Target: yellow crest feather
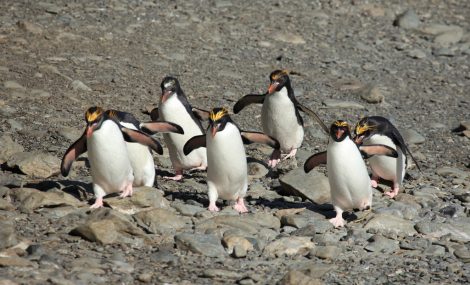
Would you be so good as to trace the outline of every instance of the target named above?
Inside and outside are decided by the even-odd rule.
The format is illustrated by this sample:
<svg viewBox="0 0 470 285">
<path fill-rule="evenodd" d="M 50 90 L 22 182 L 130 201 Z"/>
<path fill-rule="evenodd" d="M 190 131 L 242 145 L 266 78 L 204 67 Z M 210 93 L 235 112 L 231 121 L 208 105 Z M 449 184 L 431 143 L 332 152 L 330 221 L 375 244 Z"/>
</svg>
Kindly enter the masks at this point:
<svg viewBox="0 0 470 285">
<path fill-rule="evenodd" d="M 289 75 L 289 70 L 285 69 L 283 69 L 278 72 L 274 74 L 273 73 L 272 80 L 276 80 L 275 81 L 281 78 L 282 76 Z"/>
<path fill-rule="evenodd" d="M 86 112 L 85 117 L 87 122 L 92 122 L 94 121 L 103 114 L 103 109 L 100 107 L 90 107 Z"/>
<path fill-rule="evenodd" d="M 335 121 L 334 124 L 335 126 L 342 127 L 349 127 L 348 123 L 345 121 Z"/>
<path fill-rule="evenodd" d="M 214 122 L 219 120 L 223 117 L 228 114 L 228 111 L 225 107 L 221 109 L 216 113 L 214 113 L 214 110 L 211 111 L 210 116 L 210 120 L 214 121 Z"/>
</svg>

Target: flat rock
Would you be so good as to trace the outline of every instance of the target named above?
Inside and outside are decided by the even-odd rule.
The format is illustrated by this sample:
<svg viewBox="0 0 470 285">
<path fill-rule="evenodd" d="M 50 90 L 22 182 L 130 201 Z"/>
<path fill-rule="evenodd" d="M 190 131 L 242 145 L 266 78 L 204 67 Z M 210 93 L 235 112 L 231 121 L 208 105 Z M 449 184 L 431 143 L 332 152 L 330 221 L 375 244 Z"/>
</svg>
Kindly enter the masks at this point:
<svg viewBox="0 0 470 285">
<path fill-rule="evenodd" d="M 426 57 L 426 53 L 423 51 L 419 49 L 412 49 L 407 52 L 407 55 L 412 58 L 418 59 L 422 59 Z"/>
<path fill-rule="evenodd" d="M 295 270 L 291 270 L 286 273 L 286 275 L 276 284 L 281 285 L 300 285 L 298 284 L 307 285 L 321 285 L 325 284 L 319 279 L 315 278 L 313 278 L 305 274 L 304 272 Z"/>
<path fill-rule="evenodd" d="M 391 215 L 383 214 L 379 214 L 372 218 L 364 227 L 366 229 L 374 229 L 380 232 L 389 232 L 394 233 L 398 235 L 408 236 L 416 234 L 418 232 L 414 228 L 414 222 L 410 221 Z"/>
<path fill-rule="evenodd" d="M 449 223 L 442 223 L 422 221 L 416 224 L 416 230 L 420 233 L 425 235 L 431 238 L 439 238 L 446 235 L 450 235 L 450 239 L 460 242 L 470 242 L 470 224 L 464 221 L 453 221 Z"/>
<path fill-rule="evenodd" d="M 366 88 L 365 88 L 360 92 L 361 94 L 361 98 L 367 102 L 370 103 L 374 104 L 383 102 L 385 97 L 382 93 L 382 92 L 378 86 L 370 86 Z"/>
<path fill-rule="evenodd" d="M 241 216 L 237 215 L 219 215 L 205 220 L 197 224 L 196 225 L 196 231 L 200 232 L 204 232 L 210 229 L 221 228 L 233 228 L 238 229 L 248 234 L 255 234 L 259 233 L 260 228 L 269 228 L 278 230 L 280 227 L 280 223 L 279 219 L 270 214 L 258 213 L 256 214 L 249 214 Z"/>
<path fill-rule="evenodd" d="M 294 227 L 297 229 L 305 227 L 308 223 L 308 219 L 309 218 L 298 215 L 286 215 L 281 218 L 281 224 L 283 227 L 288 226 Z"/>
<path fill-rule="evenodd" d="M 105 201 L 111 208 L 123 213 L 128 214 L 134 214 L 147 209 L 152 208 L 161 208 L 166 209 L 170 208 L 170 202 L 163 196 L 162 191 L 152 187 L 143 186 L 134 188 L 133 196 L 124 198 L 116 197 L 107 198 Z"/>
<path fill-rule="evenodd" d="M 21 90 L 25 90 L 26 88 L 17 82 L 15 81 L 5 81 L 3 84 L 6 89 Z"/>
<path fill-rule="evenodd" d="M 469 263 L 470 261 L 470 252 L 469 248 L 465 245 L 458 245 L 454 246 L 454 255 L 461 260 L 466 263 Z"/>
<path fill-rule="evenodd" d="M 399 241 L 393 240 L 380 235 L 375 235 L 370 239 L 370 243 L 365 247 L 366 250 L 371 252 L 390 253 L 392 253 L 396 251 L 400 248 L 399 245 Z"/>
<path fill-rule="evenodd" d="M 24 258 L 16 257 L 0 257 L 0 267 L 32 267 L 33 265 L 33 263 L 28 260 Z"/>
<path fill-rule="evenodd" d="M 92 91 L 92 89 L 79 80 L 75 80 L 71 82 L 70 85 L 71 88 L 76 91 Z"/>
<path fill-rule="evenodd" d="M 121 243 L 142 244 L 145 233 L 139 228 L 133 224 L 130 217 L 108 208 L 100 208 L 92 211 L 86 219 L 83 224 L 73 229 L 70 233 L 72 235 L 79 236 L 87 240 L 104 244 Z"/>
<path fill-rule="evenodd" d="M 442 168 L 438 168 L 436 171 L 437 174 L 443 177 L 448 177 L 465 179 L 466 177 L 470 176 L 470 172 L 462 170 L 457 168 L 447 167 L 440 167 Z"/>
<path fill-rule="evenodd" d="M 13 223 L 7 220 L 3 221 L 0 220 L 0 250 L 16 245 L 18 243 L 16 235 L 16 231 Z"/>
<path fill-rule="evenodd" d="M 462 38 L 464 33 L 463 29 L 461 27 L 455 26 L 455 27 L 437 35 L 434 39 L 434 43 L 440 46 L 444 47 L 448 47 L 459 42 Z"/>
<path fill-rule="evenodd" d="M 406 29 L 415 29 L 419 27 L 420 23 L 419 17 L 417 15 L 414 10 L 408 9 L 410 10 L 407 10 L 403 13 L 397 16 L 397 17 L 394 22 L 394 25 Z"/>
<path fill-rule="evenodd" d="M 0 164 L 2 164 L 7 161 L 16 153 L 20 153 L 24 151 L 24 147 L 19 144 L 13 141 L 14 140 L 10 137 L 12 136 L 4 135 L 0 137 L 0 146 L 1 144 L 0 151 Z"/>
<path fill-rule="evenodd" d="M 358 103 L 350 101 L 339 100 L 331 99 L 326 99 L 322 102 L 325 107 L 327 108 L 331 108 L 354 109 L 364 109 L 366 108 L 362 105 Z"/>
<path fill-rule="evenodd" d="M 66 205 L 77 207 L 81 206 L 84 204 L 78 200 L 73 196 L 57 189 L 53 189 L 46 192 L 40 191 L 36 189 L 30 188 L 14 188 L 10 190 L 10 195 L 18 206 L 18 210 L 23 213 L 31 213 L 33 210 L 44 207 L 55 207 L 59 206 Z"/>
<path fill-rule="evenodd" d="M 172 212 L 166 209 L 157 209 L 159 208 L 139 212 L 133 216 L 137 220 L 137 224 L 144 228 L 147 231 L 151 233 L 158 234 L 173 233 L 186 226 L 186 224 L 181 216 L 176 215 Z"/>
<path fill-rule="evenodd" d="M 186 216 L 190 216 L 190 217 L 194 216 L 198 213 L 204 211 L 205 211 L 205 209 L 201 207 L 194 205 L 185 204 L 181 203 L 173 203 L 171 206 L 178 211 L 181 215 Z"/>
<path fill-rule="evenodd" d="M 17 25 L 20 29 L 33 34 L 39 35 L 43 33 L 43 29 L 42 27 L 38 25 L 27 21 L 22 20 L 17 22 Z"/>
<path fill-rule="evenodd" d="M 292 255 L 305 255 L 310 252 L 311 249 L 315 247 L 315 244 L 311 241 L 311 237 L 291 236 L 293 237 L 285 237 L 278 239 L 274 241 L 269 244 L 264 248 L 263 255 L 271 257 L 281 257 L 285 255 L 289 256 Z"/>
<path fill-rule="evenodd" d="M 273 38 L 278 41 L 294 44 L 305 44 L 306 42 L 302 36 L 291 33 L 276 33 Z"/>
<path fill-rule="evenodd" d="M 20 152 L 12 155 L 10 159 L 7 163 L 9 167 L 13 168 L 17 167 L 23 173 L 27 175 L 32 177 L 43 178 L 47 178 L 51 176 L 59 173 L 60 165 L 61 161 L 57 157 L 47 153 L 41 152 Z"/>
<path fill-rule="evenodd" d="M 332 245 L 329 245 L 325 246 L 316 246 L 312 251 L 314 255 L 315 256 L 322 259 L 328 259 L 333 260 L 331 259 L 336 259 L 341 252 L 341 250 L 339 247 Z"/>
<path fill-rule="evenodd" d="M 242 257 L 246 256 L 247 252 L 254 250 L 254 247 L 252 243 L 246 238 L 242 236 L 232 235 L 228 234 L 230 235 L 224 235 L 222 242 L 226 249 L 229 254 L 234 254 L 235 257 Z"/>
<path fill-rule="evenodd" d="M 269 169 L 264 165 L 258 162 L 254 161 L 250 162 L 249 161 L 247 165 L 248 167 L 248 172 L 249 178 L 255 179 L 264 177 L 269 173 Z"/>
<path fill-rule="evenodd" d="M 407 144 L 420 144 L 425 142 L 426 138 L 415 130 L 411 129 L 405 129 L 400 132 L 402 135 L 404 139 Z"/>
<path fill-rule="evenodd" d="M 330 192 L 330 188 L 328 178 L 323 174 L 313 169 L 307 176 L 302 168 L 296 168 L 280 178 L 279 180 L 284 191 L 288 194 L 303 197 L 301 198 L 307 199 L 317 204 L 321 204 L 329 202 L 331 199 Z"/>
<path fill-rule="evenodd" d="M 175 242 L 178 249 L 184 250 L 188 250 L 192 252 L 204 255 L 210 257 L 222 257 L 227 255 L 220 241 L 215 235 L 197 234 L 183 233 L 175 236 Z"/>
<path fill-rule="evenodd" d="M 204 269 L 202 276 L 210 278 L 221 278 L 227 282 L 227 279 L 238 279 L 242 277 L 243 277 L 243 275 L 237 272 L 223 269 L 206 269 L 205 271 Z"/>
</svg>

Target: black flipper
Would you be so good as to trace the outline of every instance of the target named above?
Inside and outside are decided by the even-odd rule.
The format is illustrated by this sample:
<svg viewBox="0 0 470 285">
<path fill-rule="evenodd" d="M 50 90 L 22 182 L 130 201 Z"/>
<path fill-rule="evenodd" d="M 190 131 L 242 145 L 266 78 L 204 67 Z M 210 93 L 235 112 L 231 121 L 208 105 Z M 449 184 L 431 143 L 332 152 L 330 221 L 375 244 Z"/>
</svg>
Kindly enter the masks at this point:
<svg viewBox="0 0 470 285">
<path fill-rule="evenodd" d="M 184 134 L 184 131 L 180 125 L 174 123 L 163 121 L 154 121 L 152 122 L 143 123 L 139 126 L 144 132 L 150 134 L 154 134 L 158 132 L 166 133 L 170 132 L 173 133 Z"/>
<path fill-rule="evenodd" d="M 241 131 L 241 136 L 244 144 L 258 143 L 265 144 L 275 149 L 279 149 L 280 145 L 278 141 L 270 136 L 260 132 L 251 132 Z"/>
<path fill-rule="evenodd" d="M 159 114 L 158 107 L 156 107 L 152 109 L 149 113 L 150 117 L 152 121 L 157 121 L 159 118 Z"/>
<path fill-rule="evenodd" d="M 366 158 L 368 158 L 374 155 L 383 155 L 395 158 L 399 157 L 398 156 L 398 154 L 396 150 L 388 146 L 380 144 L 375 144 L 371 145 L 363 145 L 359 146 L 359 149 L 362 155 Z"/>
<path fill-rule="evenodd" d="M 76 141 L 69 147 L 65 153 L 61 163 L 61 173 L 64 177 L 68 176 L 69 172 L 71 168 L 72 164 L 79 156 L 87 151 L 87 146 L 86 131 L 85 131 L 80 138 Z"/>
<path fill-rule="evenodd" d="M 183 148 L 183 152 L 186 156 L 187 155 L 193 151 L 195 149 L 202 147 L 206 147 L 206 135 L 204 134 L 202 135 L 194 136 L 186 142 Z"/>
<path fill-rule="evenodd" d="M 307 173 L 311 171 L 311 170 L 319 165 L 328 163 L 327 162 L 327 151 L 323 151 L 315 154 L 311 156 L 305 161 L 304 165 L 304 169 L 305 173 Z"/>
<path fill-rule="evenodd" d="M 139 129 L 140 122 L 137 120 L 133 114 L 116 110 L 110 109 L 105 112 L 106 115 L 110 118 L 119 123 L 125 123 L 132 124 L 137 129 Z"/>
<path fill-rule="evenodd" d="M 312 110 L 297 102 L 297 108 L 308 115 L 318 123 L 326 134 L 329 134 L 329 129 L 317 114 Z"/>
<path fill-rule="evenodd" d="M 238 113 L 247 106 L 251 104 L 262 104 L 264 101 L 266 94 L 267 93 L 263 94 L 250 94 L 246 95 L 237 101 L 233 108 L 234 113 L 236 114 Z"/>
<path fill-rule="evenodd" d="M 197 118 L 202 121 L 208 121 L 209 119 L 210 113 L 209 111 L 198 108 L 192 107 L 192 111 L 193 113 L 196 117 Z"/>
<path fill-rule="evenodd" d="M 161 155 L 163 154 L 163 149 L 160 143 L 151 137 L 144 133 L 139 131 L 133 130 L 123 127 L 120 125 L 121 130 L 123 134 L 125 141 L 130 142 L 135 142 L 149 147 L 155 151 L 157 153 Z"/>
</svg>

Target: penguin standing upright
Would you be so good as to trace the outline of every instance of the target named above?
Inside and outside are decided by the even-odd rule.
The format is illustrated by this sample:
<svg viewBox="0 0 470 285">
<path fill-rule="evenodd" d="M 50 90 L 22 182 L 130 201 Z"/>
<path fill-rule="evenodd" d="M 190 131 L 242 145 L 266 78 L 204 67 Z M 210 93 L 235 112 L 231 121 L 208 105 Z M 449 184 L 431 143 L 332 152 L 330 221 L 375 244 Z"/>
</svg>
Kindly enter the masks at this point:
<svg viewBox="0 0 470 285">
<path fill-rule="evenodd" d="M 177 124 L 183 128 L 185 134 L 175 134 L 171 133 L 163 135 L 165 143 L 169 150 L 169 154 L 172 165 L 175 171 L 175 176 L 166 178 L 174 180 L 178 180 L 182 179 L 183 170 L 190 169 L 196 169 L 205 170 L 207 166 L 207 159 L 205 150 L 202 149 L 196 150 L 186 157 L 183 152 L 183 146 L 190 138 L 203 134 L 203 128 L 200 121 L 197 116 L 193 113 L 193 109 L 190 105 L 177 79 L 173 77 L 165 77 L 161 84 L 162 93 L 159 102 L 158 112 L 152 111 L 152 114 L 159 116 L 151 119 L 159 119 Z"/>
<path fill-rule="evenodd" d="M 184 145 L 184 153 L 189 154 L 193 151 L 201 147 L 207 147 L 208 168 L 207 179 L 209 203 L 209 211 L 220 211 L 216 205 L 216 201 L 219 197 L 225 200 L 235 200 L 234 209 L 241 213 L 248 211 L 244 203 L 244 197 L 247 191 L 248 183 L 247 163 L 245 149 L 243 144 L 248 144 L 254 142 L 267 144 L 274 148 L 279 148 L 279 143 L 274 139 L 266 135 L 261 133 L 240 131 L 228 114 L 228 110 L 224 108 L 215 108 L 210 112 L 209 119 L 209 129 L 205 135 L 200 135 L 192 138 Z"/>
<path fill-rule="evenodd" d="M 326 163 L 331 193 L 331 197 L 332 203 L 336 212 L 336 217 L 329 220 L 336 227 L 344 226 L 345 222 L 342 216 L 343 211 L 357 208 L 361 210 L 366 209 L 372 205 L 372 192 L 369 175 L 361 154 L 362 151 L 368 155 L 386 155 L 396 157 L 397 155 L 396 151 L 389 147 L 382 145 L 357 146 L 351 139 L 350 131 L 347 122 L 339 120 L 331 124 L 330 133 L 330 138 L 326 152 L 321 152 L 311 156 L 306 161 L 304 165 L 304 169 L 306 173 L 318 165 Z"/>
<path fill-rule="evenodd" d="M 88 159 L 90 163 L 93 188 L 96 199 L 95 203 L 90 207 L 95 208 L 103 207 L 103 197 L 107 194 L 122 191 L 121 197 L 132 196 L 134 176 L 125 141 L 137 142 L 149 147 L 161 155 L 163 150 L 160 144 L 154 139 L 139 131 L 129 129 L 122 126 L 115 120 L 107 115 L 101 107 L 90 107 L 85 114 L 85 118 L 87 125 L 86 129 L 82 136 L 74 143 L 70 146 L 64 155 L 61 165 L 61 172 L 63 176 L 67 176 L 70 170 L 72 164 L 78 156 L 85 152 L 88 152 Z"/>
<path fill-rule="evenodd" d="M 155 166 L 153 157 L 149 147 L 138 143 L 133 143 L 127 142 L 126 144 L 134 176 L 133 187 L 146 186 L 153 187 L 155 180 Z M 180 126 L 172 123 L 162 121 L 141 123 L 130 113 L 114 110 L 109 110 L 105 112 L 110 117 L 118 121 L 123 126 L 129 129 L 143 131 L 150 134 L 153 134 L 157 132 L 169 132 L 181 134 L 184 133 Z"/>
<path fill-rule="evenodd" d="M 234 106 L 234 113 L 236 114 L 249 104 L 257 103 L 262 104 L 262 109 L 261 120 L 264 133 L 276 139 L 280 144 L 280 149 L 275 149 L 270 158 L 268 164 L 270 167 L 274 167 L 279 163 L 281 156 L 281 151 L 287 154 L 284 159 L 295 157 L 297 150 L 302 144 L 304 133 L 303 124 L 303 120 L 299 113 L 299 110 L 306 112 L 314 118 L 322 127 L 327 134 L 328 129 L 317 115 L 312 111 L 300 104 L 295 97 L 289 76 L 287 71 L 283 70 L 275 70 L 270 75 L 270 84 L 266 94 L 258 95 L 249 94 L 241 98 Z"/>
<path fill-rule="evenodd" d="M 419 166 L 406 145 L 402 136 L 393 124 L 385 118 L 380 116 L 371 116 L 369 117 L 365 117 L 356 124 L 355 130 L 355 142 L 358 144 L 368 145 L 373 144 L 384 144 L 396 150 L 398 154 L 397 158 L 382 156 L 374 156 L 369 159 L 369 164 L 372 171 L 371 185 L 375 188 L 377 187 L 378 179 L 382 178 L 386 180 L 392 181 L 393 185 L 391 191 L 384 193 L 392 198 L 398 194 L 400 186 L 402 185 L 406 170 L 407 162 L 406 154 L 409 153 L 419 170 Z"/>
</svg>

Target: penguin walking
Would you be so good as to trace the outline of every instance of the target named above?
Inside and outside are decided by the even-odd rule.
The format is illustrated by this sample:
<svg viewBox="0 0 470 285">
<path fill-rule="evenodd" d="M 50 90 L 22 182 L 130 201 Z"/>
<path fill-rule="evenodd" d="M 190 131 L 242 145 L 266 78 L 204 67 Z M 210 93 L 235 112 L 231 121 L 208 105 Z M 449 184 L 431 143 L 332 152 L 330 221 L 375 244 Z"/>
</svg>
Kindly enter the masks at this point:
<svg viewBox="0 0 470 285">
<path fill-rule="evenodd" d="M 207 151 L 208 167 L 207 180 L 209 200 L 209 205 L 208 209 L 211 211 L 220 211 L 216 205 L 216 201 L 219 197 L 225 200 L 235 200 L 234 210 L 243 213 L 248 211 L 244 203 L 244 197 L 247 191 L 248 183 L 247 163 L 245 149 L 243 144 L 248 144 L 253 142 L 264 143 L 276 149 L 279 149 L 279 143 L 274 139 L 262 133 L 240 131 L 236 124 L 231 119 L 226 108 L 215 108 L 210 112 L 209 119 L 209 126 L 206 134 L 193 137 L 184 145 L 184 153 L 189 154 L 193 151 L 201 147 L 206 147 Z"/>
<path fill-rule="evenodd" d="M 281 155 L 281 151 L 288 154 L 283 159 L 295 157 L 297 150 L 301 145 L 304 137 L 303 120 L 298 110 L 305 112 L 314 118 L 320 125 L 327 134 L 329 130 L 317 114 L 299 103 L 295 97 L 289 76 L 287 70 L 275 70 L 270 75 L 270 84 L 267 93 L 259 95 L 251 94 L 242 97 L 235 105 L 233 110 L 235 114 L 239 113 L 245 106 L 255 103 L 262 104 L 262 112 L 261 116 L 263 132 L 279 141 L 280 145 L 280 149 L 275 149 L 272 154 L 268 162 L 269 167 L 275 167 L 280 161 Z"/>
<path fill-rule="evenodd" d="M 379 116 L 372 116 L 368 117 L 365 117 L 357 123 L 354 131 L 355 135 L 354 141 L 358 144 L 366 145 L 375 144 L 381 144 L 386 145 L 396 150 L 398 154 L 397 158 L 382 156 L 373 156 L 368 160 L 372 173 L 371 183 L 372 187 L 376 188 L 378 183 L 379 178 L 392 181 L 393 185 L 391 191 L 384 193 L 388 196 L 392 198 L 398 194 L 401 185 L 402 185 L 406 170 L 407 162 L 406 154 L 408 153 L 415 163 L 419 170 L 420 169 L 419 165 L 412 155 L 403 138 L 395 126 L 390 121 L 383 117 Z"/>
<path fill-rule="evenodd" d="M 342 214 L 344 210 L 358 209 L 363 210 L 371 207 L 372 201 L 372 190 L 367 169 L 360 152 L 370 156 L 375 155 L 385 155 L 394 157 L 398 156 L 397 152 L 388 146 L 380 145 L 357 146 L 351 139 L 349 127 L 346 121 L 338 120 L 333 123 L 330 128 L 330 139 L 328 144 L 327 151 L 318 153 L 313 155 L 307 159 L 304 165 L 304 170 L 307 173 L 318 165 L 326 163 L 331 192 L 332 203 L 336 212 L 336 216 L 329 221 L 336 227 L 342 227 L 345 223 Z"/>
<path fill-rule="evenodd" d="M 146 186 L 153 187 L 155 180 L 155 166 L 153 157 L 149 147 L 138 143 L 131 143 L 127 142 L 126 144 L 134 176 L 133 187 Z M 109 110 L 105 112 L 109 118 L 110 117 L 118 121 L 120 125 L 133 130 L 143 131 L 148 134 L 154 134 L 158 132 L 169 132 L 182 134 L 184 133 L 181 127 L 176 124 L 162 121 L 141 123 L 130 113 L 114 110 Z"/>
<path fill-rule="evenodd" d="M 90 163 L 93 188 L 96 200 L 90 208 L 98 208 L 103 206 L 103 197 L 108 194 L 121 191 L 121 197 L 126 197 L 132 195 L 134 177 L 132 167 L 125 142 L 137 142 L 151 148 L 159 154 L 164 153 L 161 145 L 155 140 L 142 132 L 126 128 L 121 125 L 115 119 L 111 117 L 100 107 L 90 107 L 85 114 L 85 120 L 87 124 L 85 131 L 81 137 L 67 149 L 62 160 L 61 167 L 61 173 L 65 178 L 68 174 L 73 163 L 83 152 L 88 152 L 88 158 Z"/>
<path fill-rule="evenodd" d="M 183 152 L 184 144 L 191 138 L 195 136 L 202 135 L 204 131 L 198 116 L 196 108 L 191 107 L 183 91 L 180 86 L 179 82 L 176 78 L 168 76 L 164 78 L 161 84 L 162 94 L 159 100 L 159 105 L 158 110 L 151 111 L 152 119 L 154 120 L 159 119 L 177 124 L 183 128 L 185 134 L 169 133 L 163 135 L 166 146 L 168 147 L 170 159 L 176 175 L 172 177 L 163 177 L 172 180 L 182 180 L 183 170 L 189 170 L 193 169 L 204 170 L 207 168 L 207 159 L 206 152 L 202 149 L 196 150 L 186 157 Z"/>
</svg>

